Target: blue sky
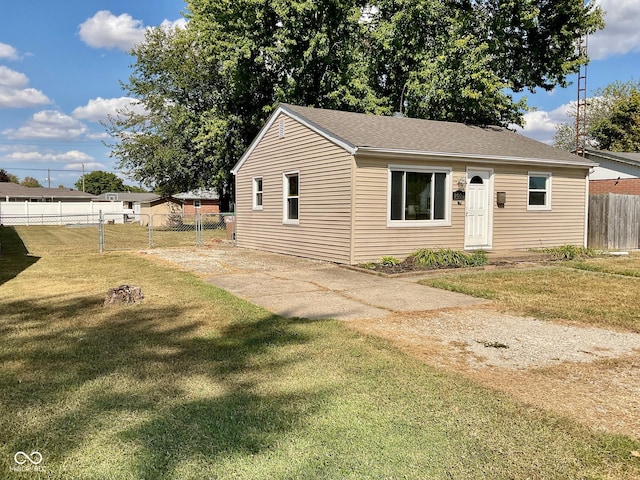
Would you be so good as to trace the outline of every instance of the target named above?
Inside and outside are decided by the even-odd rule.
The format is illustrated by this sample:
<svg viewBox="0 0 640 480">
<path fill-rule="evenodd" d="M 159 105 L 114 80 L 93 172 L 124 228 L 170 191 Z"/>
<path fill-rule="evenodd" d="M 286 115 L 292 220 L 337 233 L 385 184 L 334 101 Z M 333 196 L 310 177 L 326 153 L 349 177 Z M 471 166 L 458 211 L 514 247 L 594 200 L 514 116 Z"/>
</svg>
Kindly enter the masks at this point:
<svg viewBox="0 0 640 480">
<path fill-rule="evenodd" d="M 71 187 L 80 176 L 83 163 L 86 172 L 97 170 L 117 171 L 116 160 L 109 157 L 109 150 L 102 144 L 106 132 L 99 122 L 128 102 L 119 84 L 129 77 L 134 59 L 126 53 L 134 43 L 143 39 L 145 29 L 167 23 L 183 22 L 184 0 L 162 0 L 139 2 L 127 0 L 65 0 L 63 8 L 50 0 L 28 0 L 24 2 L 4 2 L 0 10 L 0 167 L 20 177 L 33 176 L 44 185 Z M 588 68 L 588 92 L 616 81 L 640 80 L 640 0 L 597 0 L 606 12 L 607 28 L 589 39 L 589 52 L 593 60 Z M 577 96 L 575 83 L 568 88 L 526 95 L 530 106 L 538 109 L 526 115 L 527 124 L 521 134 L 550 143 L 557 123 L 568 121 L 564 113 Z"/>
</svg>

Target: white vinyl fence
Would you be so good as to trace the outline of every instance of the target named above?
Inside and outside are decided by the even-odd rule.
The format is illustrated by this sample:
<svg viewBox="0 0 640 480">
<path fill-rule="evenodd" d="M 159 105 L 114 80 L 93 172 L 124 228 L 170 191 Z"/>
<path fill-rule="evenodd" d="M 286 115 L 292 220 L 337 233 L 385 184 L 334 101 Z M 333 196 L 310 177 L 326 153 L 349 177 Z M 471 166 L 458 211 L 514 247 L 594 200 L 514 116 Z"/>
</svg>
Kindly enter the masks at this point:
<svg viewBox="0 0 640 480">
<path fill-rule="evenodd" d="M 123 201 L 107 202 L 26 202 L 0 202 L 0 225 L 57 225 L 80 224 L 98 224 L 100 211 L 110 214 L 110 218 L 116 223 L 125 223 L 133 211 L 124 209 Z"/>
</svg>

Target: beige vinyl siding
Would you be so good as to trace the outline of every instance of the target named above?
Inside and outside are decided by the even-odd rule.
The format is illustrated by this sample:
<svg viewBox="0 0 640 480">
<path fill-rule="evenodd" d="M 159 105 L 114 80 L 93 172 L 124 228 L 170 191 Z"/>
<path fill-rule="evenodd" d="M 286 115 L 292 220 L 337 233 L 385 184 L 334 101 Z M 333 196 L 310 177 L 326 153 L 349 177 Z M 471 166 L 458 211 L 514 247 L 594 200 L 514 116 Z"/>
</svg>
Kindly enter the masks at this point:
<svg viewBox="0 0 640 480">
<path fill-rule="evenodd" d="M 493 246 L 494 250 L 521 249 L 556 246 L 567 244 L 584 245 L 585 217 L 586 169 L 547 168 L 536 166 L 537 167 L 497 167 L 495 171 L 494 184 L 495 191 L 506 191 L 506 202 L 504 208 L 497 208 L 494 200 L 494 225 Z M 551 209 L 538 211 L 528 209 L 528 172 L 551 172 Z"/>
<path fill-rule="evenodd" d="M 451 192 L 457 189 L 457 181 L 464 173 L 464 166 L 452 165 L 452 163 L 426 159 L 414 160 L 400 160 L 392 158 L 357 157 L 355 208 L 356 221 L 354 227 L 354 263 L 380 260 L 382 256 L 390 255 L 402 258 L 419 248 L 433 248 L 446 247 L 460 249 L 464 248 L 464 201 L 459 205 L 452 200 L 450 214 L 451 226 L 431 226 L 427 227 L 409 226 L 387 226 L 388 206 L 388 165 L 423 166 L 453 168 L 449 181 L 449 198 L 451 198 Z"/>
<path fill-rule="evenodd" d="M 466 175 L 467 168 L 493 170 L 493 190 L 490 203 L 493 216 L 492 237 L 490 241 L 493 250 L 525 249 L 566 244 L 582 245 L 584 241 L 586 169 L 576 169 L 497 165 L 493 164 L 467 163 L 463 159 L 446 162 L 437 159 L 401 160 L 390 158 L 358 157 L 356 175 L 354 239 L 354 262 L 379 261 L 382 256 L 389 255 L 403 258 L 419 248 L 443 248 L 464 249 L 465 202 L 450 201 L 451 226 L 415 227 L 387 227 L 388 204 L 388 165 L 447 167 L 452 168 L 450 179 L 450 194 L 457 189 L 457 180 Z M 551 210 L 545 211 L 528 210 L 528 172 L 547 172 L 552 173 Z M 498 208 L 496 204 L 496 194 L 499 190 L 507 193 L 505 208 Z"/>
<path fill-rule="evenodd" d="M 282 115 L 276 120 L 236 174 L 237 243 L 239 246 L 350 264 L 351 200 L 351 155 L 347 152 L 289 117 Z M 294 171 L 299 173 L 299 225 L 283 224 L 283 174 Z M 263 178 L 263 210 L 253 210 L 253 178 L 258 176 Z M 284 138 L 279 138 L 280 120 L 284 120 Z"/>
</svg>

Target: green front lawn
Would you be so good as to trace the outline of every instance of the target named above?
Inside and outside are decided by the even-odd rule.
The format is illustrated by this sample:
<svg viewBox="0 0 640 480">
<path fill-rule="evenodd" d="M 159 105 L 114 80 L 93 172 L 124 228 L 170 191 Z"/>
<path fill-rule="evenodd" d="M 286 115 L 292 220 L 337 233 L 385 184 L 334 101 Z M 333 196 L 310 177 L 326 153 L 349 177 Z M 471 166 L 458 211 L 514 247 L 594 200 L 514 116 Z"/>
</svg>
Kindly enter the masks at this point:
<svg viewBox="0 0 640 480">
<path fill-rule="evenodd" d="M 22 228 L 17 230 L 34 257 L 28 257 L 13 229 L 0 228 L 1 255 L 0 294 L 0 478 L 105 479 L 138 479 L 407 478 L 411 479 L 640 478 L 640 461 L 630 453 L 640 449 L 640 443 L 625 437 L 595 433 L 573 422 L 515 402 L 503 395 L 417 361 L 380 339 L 359 334 L 334 321 L 286 320 L 238 299 L 187 274 L 126 253 L 94 254 L 46 244 L 41 230 Z M 105 291 L 124 282 L 142 286 L 146 297 L 142 304 L 125 307 L 102 307 Z M 14 454 L 19 451 L 42 453 L 41 471 L 15 472 Z"/>
<path fill-rule="evenodd" d="M 560 266 L 523 270 L 515 269 L 454 274 L 422 280 L 423 284 L 490 299 L 510 310 L 518 313 L 542 318 L 573 321 L 587 325 L 622 329 L 640 333 L 640 255 L 636 254 L 625 258 L 601 257 L 564 263 Z"/>
</svg>

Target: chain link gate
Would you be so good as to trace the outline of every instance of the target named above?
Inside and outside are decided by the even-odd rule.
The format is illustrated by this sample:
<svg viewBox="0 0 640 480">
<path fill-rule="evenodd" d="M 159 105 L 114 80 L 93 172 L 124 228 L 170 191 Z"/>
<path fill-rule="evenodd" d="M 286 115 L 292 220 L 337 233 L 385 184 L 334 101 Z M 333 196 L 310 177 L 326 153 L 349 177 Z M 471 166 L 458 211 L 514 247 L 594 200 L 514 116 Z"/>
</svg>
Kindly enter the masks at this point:
<svg viewBox="0 0 640 480">
<path fill-rule="evenodd" d="M 209 243 L 217 242 L 226 237 L 226 226 L 225 217 L 230 214 L 191 214 L 177 213 L 146 215 L 138 214 L 133 218 L 125 218 L 121 215 L 116 216 L 100 212 L 98 240 L 100 252 L 118 250 L 176 247 L 201 247 Z"/>
</svg>

